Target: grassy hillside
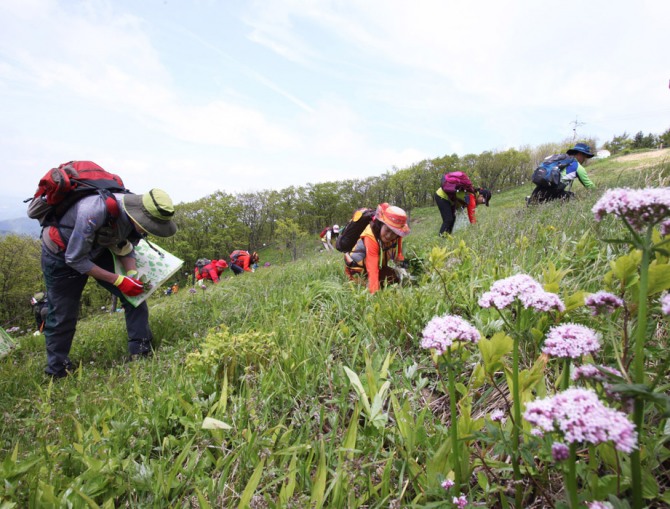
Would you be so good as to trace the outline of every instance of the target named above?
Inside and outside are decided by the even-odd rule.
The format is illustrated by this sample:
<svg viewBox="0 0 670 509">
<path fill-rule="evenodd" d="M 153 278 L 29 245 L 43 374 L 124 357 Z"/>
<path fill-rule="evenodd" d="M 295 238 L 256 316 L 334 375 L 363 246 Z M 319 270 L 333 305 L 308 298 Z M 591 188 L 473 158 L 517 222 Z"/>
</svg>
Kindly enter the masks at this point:
<svg viewBox="0 0 670 509">
<path fill-rule="evenodd" d="M 529 274 L 567 302 L 580 301 L 562 315 L 562 321 L 586 324 L 601 334 L 603 349 L 592 357 L 599 363 L 617 365 L 634 322 L 633 311 L 595 319 L 583 305 L 583 294 L 616 287 L 605 282 L 612 261 L 628 252 L 627 246 L 601 240 L 625 235 L 623 225 L 611 218 L 596 224 L 590 209 L 607 187 L 670 186 L 670 160 L 659 159 L 643 161 L 620 159 L 598 161 L 587 170 L 599 189 L 590 193 L 577 185 L 577 201 L 525 208 L 524 200 L 532 186 L 494 195 L 490 208 L 478 207 L 477 224 L 446 239 L 437 237 L 440 221 L 437 207 L 414 210 L 405 251 L 413 259 L 414 284 L 386 289 L 374 295 L 345 281 L 340 254 L 318 253 L 295 262 L 261 268 L 254 273 L 223 280 L 221 284 L 152 300 L 150 314 L 157 350 L 154 359 L 127 364 L 125 331 L 121 314 L 99 316 L 79 324 L 70 358 L 81 366 L 74 376 L 52 384 L 41 374 L 45 360 L 43 337 L 21 337 L 19 350 L 0 362 L 0 507 L 449 507 L 459 492 L 479 507 L 515 507 L 515 486 L 522 486 L 523 507 L 547 507 L 566 496 L 561 471 L 542 450 L 550 444 L 530 435 L 525 423 L 520 453 L 523 480 L 515 485 L 510 457 L 509 381 L 510 353 L 503 348 L 495 364 L 479 344 L 455 350 L 452 377 L 420 346 L 421 332 L 432 317 L 447 313 L 461 316 L 489 339 L 506 327 L 499 314 L 478 305 L 479 298 L 497 280 L 519 273 Z M 584 500 L 630 497 L 629 460 L 608 445 L 581 449 L 578 474 Z M 652 507 L 670 506 L 667 419 L 650 404 L 645 420 L 654 430 L 643 445 L 645 498 Z M 553 320 L 546 316 L 532 323 L 535 342 L 525 342 L 521 350 L 524 401 L 554 393 L 564 366 L 541 357 L 538 344 Z M 668 344 L 668 318 L 660 316 L 655 299 L 650 310 L 649 373 L 664 359 Z M 451 447 L 453 409 L 449 396 L 448 381 L 457 381 L 461 487 L 456 493 L 440 485 L 458 469 Z M 493 409 L 503 410 L 508 419 L 500 426 L 487 417 Z M 668 377 L 663 373 L 657 387 L 667 387 Z"/>
</svg>

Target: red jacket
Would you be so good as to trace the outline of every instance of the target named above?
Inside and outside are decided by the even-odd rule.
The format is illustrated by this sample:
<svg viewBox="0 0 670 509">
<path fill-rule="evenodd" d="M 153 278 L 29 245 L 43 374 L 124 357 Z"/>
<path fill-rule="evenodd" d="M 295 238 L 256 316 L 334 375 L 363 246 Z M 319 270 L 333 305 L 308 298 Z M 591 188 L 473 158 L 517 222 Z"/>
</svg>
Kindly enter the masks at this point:
<svg viewBox="0 0 670 509">
<path fill-rule="evenodd" d="M 251 261 L 251 254 L 247 251 L 241 250 L 237 250 L 230 253 L 231 263 L 245 270 L 251 272 L 251 267 L 250 269 Z"/>
<path fill-rule="evenodd" d="M 208 279 L 212 280 L 214 283 L 218 283 L 220 279 L 220 275 L 228 266 L 227 262 L 222 259 L 220 260 L 213 260 L 207 265 L 203 267 L 202 271 L 199 271 L 197 267 L 195 269 L 196 280 Z"/>
</svg>

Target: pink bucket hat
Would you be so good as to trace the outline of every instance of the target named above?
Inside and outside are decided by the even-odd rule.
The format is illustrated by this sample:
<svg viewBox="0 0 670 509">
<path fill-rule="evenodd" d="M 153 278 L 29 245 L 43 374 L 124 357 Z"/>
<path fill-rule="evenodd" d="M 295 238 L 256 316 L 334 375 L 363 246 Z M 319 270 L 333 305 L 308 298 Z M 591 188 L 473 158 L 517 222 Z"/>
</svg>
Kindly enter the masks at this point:
<svg viewBox="0 0 670 509">
<path fill-rule="evenodd" d="M 407 224 L 407 214 L 402 208 L 390 205 L 387 203 L 383 203 L 378 206 L 375 214 L 375 218 L 382 222 L 394 232 L 401 237 L 404 237 L 410 233 L 410 230 Z"/>
</svg>

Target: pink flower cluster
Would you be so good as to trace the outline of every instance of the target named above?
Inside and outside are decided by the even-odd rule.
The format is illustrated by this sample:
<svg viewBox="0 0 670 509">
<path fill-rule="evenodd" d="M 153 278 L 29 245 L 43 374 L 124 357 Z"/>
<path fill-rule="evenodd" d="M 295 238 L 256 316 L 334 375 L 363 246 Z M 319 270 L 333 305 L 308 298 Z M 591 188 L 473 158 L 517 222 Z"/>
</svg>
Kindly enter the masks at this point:
<svg viewBox="0 0 670 509">
<path fill-rule="evenodd" d="M 598 381 L 606 381 L 606 376 L 603 372 L 608 373 L 617 377 L 623 377 L 622 373 L 616 369 L 606 366 L 598 366 L 591 364 L 587 364 L 575 368 L 571 375 L 571 380 L 576 381 L 582 379 L 592 379 Z"/>
<path fill-rule="evenodd" d="M 432 318 L 425 327 L 422 333 L 421 347 L 427 349 L 435 349 L 438 354 L 442 354 L 452 345 L 454 341 L 460 341 L 476 343 L 480 340 L 480 335 L 477 329 L 461 318 L 457 316 L 449 315 Z"/>
<path fill-rule="evenodd" d="M 667 293 L 662 296 L 660 301 L 661 303 L 661 307 L 662 313 L 666 315 L 670 315 L 670 293 Z"/>
<path fill-rule="evenodd" d="M 607 502 L 598 501 L 594 501 L 592 502 L 587 502 L 586 504 L 588 509 L 613 509 L 613 505 L 611 503 Z"/>
<path fill-rule="evenodd" d="M 551 451 L 553 459 L 558 462 L 568 459 L 569 455 L 569 448 L 564 444 L 560 442 L 554 442 L 551 447 Z"/>
<path fill-rule="evenodd" d="M 446 490 L 448 490 L 455 485 L 455 482 L 452 480 L 448 478 L 446 478 L 441 484 L 442 488 Z"/>
<path fill-rule="evenodd" d="M 662 235 L 670 234 L 670 188 L 648 188 L 635 190 L 623 188 L 608 190 L 592 208 L 596 221 L 600 221 L 606 214 L 613 214 L 627 221 L 633 229 L 640 233 L 644 231 L 648 226 L 653 226 L 658 224 Z"/>
<path fill-rule="evenodd" d="M 610 293 L 602 291 L 600 291 L 586 297 L 585 302 L 586 306 L 592 309 L 592 315 L 595 316 L 599 314 L 611 314 L 617 308 L 623 307 L 624 301 L 620 298 Z"/>
<path fill-rule="evenodd" d="M 453 497 L 452 503 L 459 509 L 462 509 L 468 505 L 468 500 L 467 500 L 466 496 L 461 494 L 459 497 Z"/>
<path fill-rule="evenodd" d="M 506 308 L 517 298 L 526 309 L 532 308 L 538 311 L 549 311 L 553 309 L 560 311 L 564 311 L 565 307 L 563 303 L 557 295 L 544 290 L 542 286 L 530 276 L 523 274 L 519 274 L 494 282 L 490 291 L 484 293 L 479 300 L 479 305 L 485 308 L 494 307 L 500 310 Z"/>
<path fill-rule="evenodd" d="M 546 337 L 542 352 L 554 357 L 566 358 L 570 358 L 574 359 L 586 354 L 595 352 L 601 347 L 596 333 L 591 329 L 585 326 L 571 323 L 567 323 L 552 327 Z"/>
<path fill-rule="evenodd" d="M 489 416 L 492 422 L 503 422 L 505 418 L 504 415 L 503 411 L 499 409 L 496 409 L 491 412 Z"/>
<path fill-rule="evenodd" d="M 537 400 L 527 404 L 524 418 L 534 426 L 546 432 L 559 431 L 567 443 L 584 442 L 596 444 L 612 441 L 617 450 L 629 453 L 637 447 L 637 433 L 633 424 L 627 418 L 625 414 L 602 404 L 594 391 L 588 389 L 570 388 L 552 397 Z"/>
</svg>

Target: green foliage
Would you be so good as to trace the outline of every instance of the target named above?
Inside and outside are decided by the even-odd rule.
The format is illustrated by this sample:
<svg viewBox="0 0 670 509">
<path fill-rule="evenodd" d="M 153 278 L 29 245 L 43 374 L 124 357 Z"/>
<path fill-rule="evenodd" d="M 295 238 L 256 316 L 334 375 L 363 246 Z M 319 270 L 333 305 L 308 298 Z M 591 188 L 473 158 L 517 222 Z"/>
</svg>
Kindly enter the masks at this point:
<svg viewBox="0 0 670 509">
<path fill-rule="evenodd" d="M 214 330 L 210 331 L 204 339 L 200 349 L 189 354 L 186 359 L 186 366 L 192 371 L 206 373 L 219 379 L 225 371 L 232 380 L 247 369 L 265 367 L 275 359 L 279 350 L 275 342 L 273 333 L 247 332 L 233 335 L 224 324 Z"/>
<path fill-rule="evenodd" d="M 603 243 L 627 233 L 615 220 L 594 224 L 591 207 L 606 187 L 640 187 L 649 182 L 668 182 L 668 163 L 647 168 L 612 158 L 592 164 L 588 170 L 598 189 L 593 193 L 579 188 L 574 202 L 526 208 L 523 199 L 530 191 L 529 183 L 495 195 L 490 207 L 477 209 L 477 224 L 449 237 L 438 238 L 439 214 L 429 200 L 422 207 L 419 189 L 409 172 L 395 178 L 392 191 L 412 203 L 412 234 L 404 240 L 405 251 L 421 270 L 416 286 L 386 288 L 374 295 L 345 280 L 341 257 L 318 254 L 307 248 L 296 262 L 276 263 L 274 246 L 260 255 L 274 265 L 190 293 L 184 287 L 176 296 L 152 298 L 149 304 L 156 356 L 141 362 L 124 363 L 126 343 L 123 314 L 91 314 L 79 322 L 71 354 L 78 368 L 72 376 L 53 383 L 43 377 L 44 337 L 19 337 L 20 348 L 0 362 L 0 507 L 446 507 L 457 494 L 440 487 L 444 479 L 454 479 L 457 464 L 462 473 L 462 491 L 475 507 L 513 507 L 511 399 L 507 381 L 512 363 L 511 338 L 500 315 L 479 306 L 477 301 L 495 280 L 517 273 L 528 273 L 559 294 L 568 308 L 562 316 L 541 317 L 521 311 L 519 388 L 524 402 L 552 393 L 564 366 L 546 360 L 539 352 L 545 332 L 557 320 L 588 324 L 600 334 L 603 348 L 592 360 L 625 371 L 616 389 L 627 396 L 644 396 L 646 430 L 641 442 L 644 495 L 650 508 L 668 505 L 666 468 L 670 441 L 668 419 L 667 318 L 659 313 L 658 296 L 667 279 L 666 269 L 652 269 L 648 288 L 649 317 L 645 384 L 630 384 L 627 362 L 617 364 L 636 325 L 633 300 L 639 257 L 624 245 Z M 241 202 L 224 197 L 215 240 L 223 251 L 249 241 L 252 227 L 277 237 L 278 219 L 291 220 L 304 231 L 313 231 L 304 188 L 266 194 L 268 210 L 239 224 L 229 223 Z M 577 474 L 583 500 L 609 500 L 617 507 L 625 507 L 631 492 L 631 460 L 608 444 L 580 450 Z M 455 410 L 429 353 L 419 347 L 423 327 L 434 315 L 461 313 L 483 334 L 479 346 L 454 350 Z M 534 438 L 522 424 L 519 456 L 524 506 L 559 506 L 564 495 L 561 469 L 551 457 L 552 437 Z M 390 178 L 350 181 L 346 197 L 327 213 L 348 215 L 355 206 L 388 195 Z M 592 317 L 582 303 L 585 295 L 605 288 L 625 298 L 626 307 L 607 317 Z M 416 164 L 416 173 L 431 173 L 433 187 L 440 172 L 466 165 L 474 170 L 478 156 L 451 156 Z M 183 234 L 208 254 L 209 237 L 198 234 L 199 208 L 192 207 Z M 667 266 L 667 257 L 656 251 L 651 266 Z M 454 454 L 449 432 L 458 429 L 458 454 Z M 508 419 L 493 423 L 490 413 L 500 408 Z M 625 410 L 627 401 L 610 404 Z M 329 185 L 317 190 L 329 197 Z M 592 385 L 604 396 L 604 385 Z M 216 204 L 202 202 L 202 211 Z"/>
</svg>

